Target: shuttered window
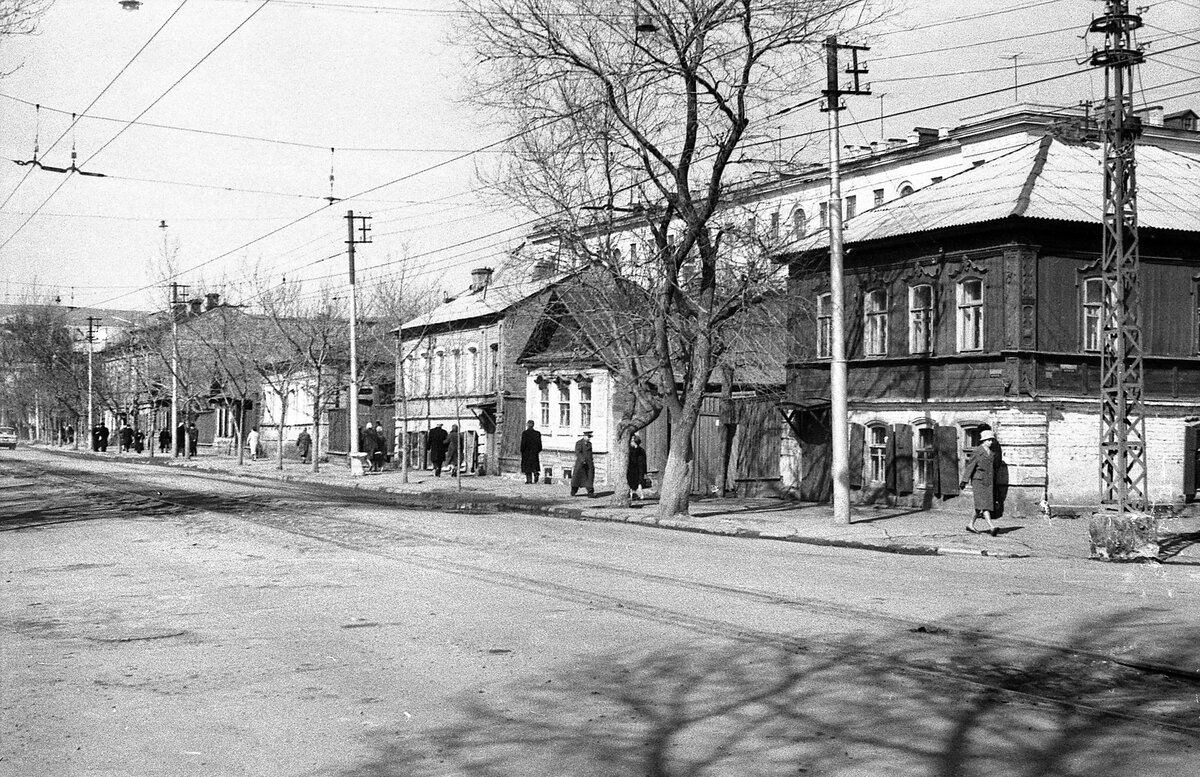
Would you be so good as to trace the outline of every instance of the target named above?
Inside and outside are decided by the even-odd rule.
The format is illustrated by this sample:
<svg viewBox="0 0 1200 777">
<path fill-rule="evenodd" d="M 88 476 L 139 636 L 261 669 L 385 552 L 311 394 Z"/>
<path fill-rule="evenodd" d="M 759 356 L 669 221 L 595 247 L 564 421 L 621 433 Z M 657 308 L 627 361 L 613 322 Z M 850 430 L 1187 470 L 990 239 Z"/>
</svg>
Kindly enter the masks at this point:
<svg viewBox="0 0 1200 777">
<path fill-rule="evenodd" d="M 909 349 L 912 354 L 932 353 L 932 330 L 933 296 L 932 286 L 927 284 L 910 287 L 909 292 Z"/>
<path fill-rule="evenodd" d="M 918 489 L 931 489 L 936 487 L 937 479 L 937 455 L 935 435 L 936 427 L 932 426 L 919 426 L 915 428 L 914 449 L 914 486 Z"/>
<path fill-rule="evenodd" d="M 869 478 L 874 483 L 884 483 L 887 479 L 888 447 L 888 427 L 881 425 L 872 425 L 867 427 L 868 432 Z"/>
</svg>

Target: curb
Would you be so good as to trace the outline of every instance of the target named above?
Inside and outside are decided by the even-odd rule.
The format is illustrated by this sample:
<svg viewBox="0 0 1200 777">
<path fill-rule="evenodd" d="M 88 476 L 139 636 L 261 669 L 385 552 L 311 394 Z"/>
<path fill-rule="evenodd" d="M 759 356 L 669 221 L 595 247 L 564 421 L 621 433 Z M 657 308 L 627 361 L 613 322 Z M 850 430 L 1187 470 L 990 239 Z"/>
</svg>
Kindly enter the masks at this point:
<svg viewBox="0 0 1200 777">
<path fill-rule="evenodd" d="M 285 482 L 345 492 L 372 493 L 389 496 L 394 506 L 411 509 L 431 509 L 451 513 L 474 512 L 512 512 L 571 520 L 627 524 L 641 527 L 744 539 L 754 539 L 904 555 L 934 556 L 943 555 L 976 556 L 1000 559 L 1030 558 L 1032 554 L 1022 554 L 984 549 L 974 549 L 906 544 L 885 544 L 863 541 L 780 533 L 735 526 L 704 526 L 672 519 L 644 518 L 633 516 L 606 515 L 595 509 L 513 501 L 503 498 L 495 500 L 446 500 L 440 495 L 400 490 L 392 487 L 366 488 L 359 482 L 341 484 L 312 481 L 301 475 L 282 473 L 271 475 L 249 473 L 196 465 L 179 468 L 206 474 L 249 479 L 266 482 Z M 170 458 L 115 459 L 113 463 L 136 464 L 168 468 L 174 466 Z M 49 448 L 45 452 L 64 457 L 81 456 L 102 461 L 110 460 L 90 451 L 68 452 Z"/>
</svg>

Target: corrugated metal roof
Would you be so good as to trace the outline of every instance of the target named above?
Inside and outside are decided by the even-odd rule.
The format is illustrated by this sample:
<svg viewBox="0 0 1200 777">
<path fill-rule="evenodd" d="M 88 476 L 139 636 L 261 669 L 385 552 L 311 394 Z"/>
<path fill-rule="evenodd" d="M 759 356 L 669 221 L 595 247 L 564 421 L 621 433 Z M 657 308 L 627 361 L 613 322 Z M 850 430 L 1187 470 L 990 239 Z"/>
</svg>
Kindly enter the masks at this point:
<svg viewBox="0 0 1200 777">
<path fill-rule="evenodd" d="M 543 291 L 567 277 L 571 273 L 559 273 L 536 280 L 522 280 L 510 282 L 495 279 L 480 291 L 466 291 L 424 315 L 415 318 L 403 324 L 400 329 L 402 333 L 409 330 L 496 315 L 521 302 Z"/>
<path fill-rule="evenodd" d="M 1098 145 L 1069 144 L 1047 136 L 1009 153 L 914 192 L 861 213 L 844 223 L 844 243 L 850 244 L 1016 217 L 1101 224 L 1103 211 L 1103 151 Z M 1151 146 L 1137 147 L 1138 222 L 1140 227 L 1200 232 L 1200 158 Z M 824 231 L 794 242 L 783 253 L 793 253 L 826 248 L 829 235 Z"/>
</svg>

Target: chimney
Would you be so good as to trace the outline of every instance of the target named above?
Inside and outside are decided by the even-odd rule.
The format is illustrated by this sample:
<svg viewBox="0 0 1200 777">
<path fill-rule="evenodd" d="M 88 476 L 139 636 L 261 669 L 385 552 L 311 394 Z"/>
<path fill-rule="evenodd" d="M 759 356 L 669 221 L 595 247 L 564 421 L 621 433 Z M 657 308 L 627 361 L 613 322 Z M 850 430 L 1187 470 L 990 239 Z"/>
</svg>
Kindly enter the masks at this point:
<svg viewBox="0 0 1200 777">
<path fill-rule="evenodd" d="M 486 267 L 475 269 L 471 271 L 471 277 L 470 292 L 477 293 L 485 290 L 489 285 L 493 272 L 492 268 Z"/>
<path fill-rule="evenodd" d="M 189 301 L 190 310 L 188 311 L 193 315 L 199 315 L 202 311 L 203 300 L 199 298 L 195 298 Z"/>
<path fill-rule="evenodd" d="M 915 127 L 913 131 L 909 136 L 910 143 L 914 143 L 919 146 L 923 146 L 931 144 L 937 141 L 939 133 L 937 129 L 925 127 Z"/>
<path fill-rule="evenodd" d="M 211 310 L 219 306 L 220 293 L 207 293 L 205 296 L 205 310 Z"/>
<path fill-rule="evenodd" d="M 544 258 L 539 260 L 534 264 L 530 280 L 536 281 L 553 275 L 557 269 L 557 262 L 552 258 Z"/>
</svg>

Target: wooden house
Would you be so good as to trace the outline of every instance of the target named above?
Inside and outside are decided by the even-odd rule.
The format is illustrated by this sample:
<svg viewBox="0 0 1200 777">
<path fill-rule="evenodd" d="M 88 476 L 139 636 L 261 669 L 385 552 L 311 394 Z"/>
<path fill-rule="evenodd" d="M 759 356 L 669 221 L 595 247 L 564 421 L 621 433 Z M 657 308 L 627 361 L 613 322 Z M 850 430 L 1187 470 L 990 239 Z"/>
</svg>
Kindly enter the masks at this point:
<svg viewBox="0 0 1200 777">
<path fill-rule="evenodd" d="M 1045 502 L 1053 509 L 1093 506 L 1099 502 L 1102 151 L 1096 143 L 1065 141 L 1048 133 L 1009 152 L 849 219 L 845 231 L 845 317 L 850 425 L 851 484 L 858 501 L 929 505 L 958 496 L 961 463 L 985 425 L 994 429 L 1002 448 L 1009 510 L 1031 515 Z M 1200 207 L 1200 154 L 1145 145 L 1137 147 L 1141 320 L 1145 358 L 1145 414 L 1150 501 L 1174 504 L 1196 498 L 1197 433 L 1200 428 Z M 802 499 L 829 498 L 829 366 L 831 331 L 827 237 L 819 235 L 795 243 L 787 252 L 794 309 L 784 412 L 793 433 L 784 450 L 783 476 L 789 488 Z"/>
</svg>

